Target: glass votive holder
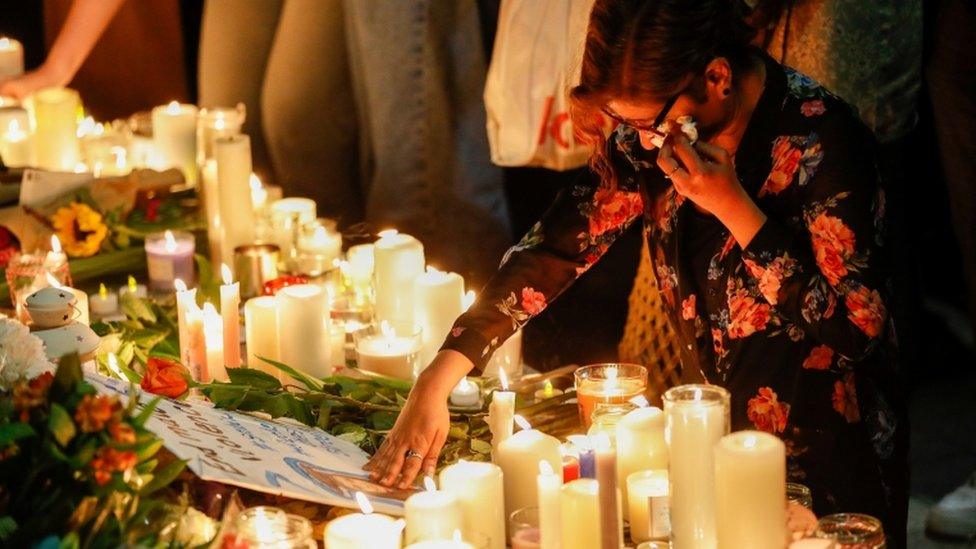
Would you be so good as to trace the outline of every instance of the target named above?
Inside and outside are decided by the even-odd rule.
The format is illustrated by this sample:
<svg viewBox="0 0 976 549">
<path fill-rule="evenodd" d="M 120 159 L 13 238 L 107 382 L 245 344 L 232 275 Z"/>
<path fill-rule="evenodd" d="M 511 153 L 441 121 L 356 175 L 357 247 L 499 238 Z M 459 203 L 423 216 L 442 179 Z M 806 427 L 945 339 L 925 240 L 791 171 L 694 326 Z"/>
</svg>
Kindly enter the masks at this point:
<svg viewBox="0 0 976 549">
<path fill-rule="evenodd" d="M 202 165 L 206 160 L 213 158 L 215 139 L 232 136 L 240 134 L 247 114 L 244 103 L 239 103 L 234 107 L 208 107 L 200 110 L 197 119 L 196 137 L 197 145 L 197 162 Z"/>
<path fill-rule="evenodd" d="M 841 513 L 824 516 L 819 520 L 815 538 L 834 540 L 836 549 L 884 549 L 886 545 L 886 540 L 881 521 L 869 515 L 853 513 Z"/>
<path fill-rule="evenodd" d="M 813 506 L 813 501 L 811 489 L 803 484 L 787 482 L 786 487 L 787 503 L 795 503 L 804 507 L 812 510 Z"/>
<path fill-rule="evenodd" d="M 411 323 L 392 321 L 383 321 L 378 324 L 374 323 L 360 329 L 353 333 L 355 351 L 358 368 L 370 372 L 404 380 L 413 381 L 424 365 L 421 361 L 420 353 L 422 346 L 422 332 L 419 326 Z"/>
<path fill-rule="evenodd" d="M 670 535 L 669 501 L 670 495 L 668 469 L 655 469 L 635 472 L 629 475 L 626 480 L 628 501 L 623 503 L 628 506 L 629 513 L 630 535 L 632 540 L 635 544 L 652 540 L 666 540 Z"/>
<path fill-rule="evenodd" d="M 271 206 L 271 240 L 280 247 L 281 253 L 279 260 L 279 269 L 290 270 L 297 253 L 297 243 L 301 226 L 316 219 L 316 204 L 312 199 L 296 197 L 288 197 L 274 202 Z"/>
<path fill-rule="evenodd" d="M 195 240 L 192 233 L 183 231 L 166 231 L 148 234 L 144 245 L 147 258 L 147 267 L 150 289 L 155 292 L 166 293 L 173 291 L 175 279 L 179 279 L 191 287 L 195 278 L 194 269 L 194 262 Z"/>
<path fill-rule="evenodd" d="M 604 433 L 609 437 L 611 444 L 615 445 L 616 431 L 616 427 L 621 418 L 634 409 L 639 408 L 636 404 L 628 402 L 622 403 L 597 403 L 591 417 L 591 424 L 587 434 L 590 436 L 594 436 L 600 433 Z"/>
<path fill-rule="evenodd" d="M 236 247 L 234 251 L 234 272 L 240 284 L 241 294 L 244 299 L 262 295 L 265 282 L 278 278 L 279 247 L 273 244 L 251 244 Z"/>
<path fill-rule="evenodd" d="M 509 531 L 511 536 L 510 541 L 512 549 L 540 549 L 541 535 L 539 520 L 539 512 L 538 507 L 532 506 L 516 510 L 509 517 Z"/>
<path fill-rule="evenodd" d="M 282 510 L 274 507 L 260 506 L 244 510 L 236 518 L 234 522 L 231 535 L 235 537 L 236 544 L 230 544 L 235 547 L 240 545 L 256 549 L 312 549 L 318 547 L 313 537 L 313 529 L 309 520 L 300 516 L 286 513 Z"/>
<path fill-rule="evenodd" d="M 577 369 L 574 375 L 581 423 L 586 430 L 590 428 L 592 415 L 597 403 L 618 404 L 626 403 L 635 397 L 644 393 L 647 388 L 647 371 L 645 367 L 636 364 L 616 363 L 605 363 L 585 366 Z"/>
<path fill-rule="evenodd" d="M 51 286 L 51 280 L 55 281 L 62 286 L 71 286 L 71 277 L 68 262 L 63 253 L 55 252 L 48 252 L 46 256 L 41 254 L 20 254 L 13 257 L 8 264 L 5 273 L 11 301 L 14 305 L 17 317 L 22 322 L 27 323 L 29 319 L 24 304 L 25 299 L 40 289 Z"/>
<path fill-rule="evenodd" d="M 339 257 L 341 253 L 342 236 L 336 229 L 336 221 L 328 219 L 320 218 L 313 221 L 302 224 L 298 231 L 294 263 L 289 270 L 293 272 L 314 276 L 336 269 L 339 265 Z"/>
</svg>

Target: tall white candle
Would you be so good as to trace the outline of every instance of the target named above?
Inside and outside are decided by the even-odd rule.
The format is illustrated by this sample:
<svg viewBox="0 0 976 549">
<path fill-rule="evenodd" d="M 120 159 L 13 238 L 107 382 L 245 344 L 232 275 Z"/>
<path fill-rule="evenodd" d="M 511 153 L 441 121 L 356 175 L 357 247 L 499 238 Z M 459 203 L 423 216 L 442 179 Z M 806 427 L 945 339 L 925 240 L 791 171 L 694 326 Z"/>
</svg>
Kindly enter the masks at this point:
<svg viewBox="0 0 976 549">
<path fill-rule="evenodd" d="M 203 328 L 206 351 L 206 364 L 207 362 L 205 381 L 215 380 L 220 381 L 228 381 L 224 358 L 223 321 L 213 304 L 208 302 L 203 306 Z"/>
<path fill-rule="evenodd" d="M 487 422 L 492 435 L 492 441 L 493 453 L 500 443 L 512 435 L 514 426 L 515 393 L 507 390 L 509 385 L 503 372 L 500 378 L 502 390 L 492 391 L 492 400 L 489 406 L 489 413 Z"/>
<path fill-rule="evenodd" d="M 622 528 L 619 493 L 617 482 L 617 471 L 616 454 L 606 433 L 601 433 L 596 436 L 595 446 L 596 452 L 596 473 L 599 486 L 598 493 L 600 505 L 600 516 L 602 535 L 602 548 L 607 549 L 617 549 L 621 548 Z"/>
<path fill-rule="evenodd" d="M 248 367 L 258 369 L 280 378 L 282 372 L 257 357 L 262 357 L 279 362 L 277 315 L 276 297 L 272 296 L 260 296 L 248 300 L 244 306 L 247 359 Z"/>
<path fill-rule="evenodd" d="M 221 245 L 222 263 L 233 264 L 233 250 L 238 246 L 253 243 L 255 238 L 253 214 L 248 206 L 251 202 L 249 180 L 252 171 L 250 143 L 247 135 L 237 135 L 216 139 L 215 144 L 215 154 L 217 169 L 218 194 L 222 240 Z"/>
<path fill-rule="evenodd" d="M 82 104 L 77 91 L 65 88 L 51 87 L 36 91 L 27 101 L 33 134 L 34 160 L 37 166 L 46 170 L 73 172 L 80 160 L 80 148 L 77 133 L 77 116 Z"/>
<path fill-rule="evenodd" d="M 188 330 L 187 313 L 192 307 L 196 307 L 196 288 L 188 289 L 185 283 L 182 279 L 177 278 L 174 282 L 174 286 L 176 293 L 178 324 L 178 329 L 180 352 L 180 360 L 185 365 L 189 365 L 190 355 L 190 344 Z"/>
<path fill-rule="evenodd" d="M 464 530 L 478 532 L 488 537 L 488 549 L 503 549 L 506 545 L 506 519 L 504 511 L 503 471 L 496 465 L 489 463 L 461 461 L 443 469 L 440 474 L 441 489 L 455 495 L 462 511 Z"/>
<path fill-rule="evenodd" d="M 203 310 L 194 302 L 189 304 L 185 312 L 185 318 L 187 342 L 187 358 L 184 364 L 188 369 L 193 379 L 200 382 L 208 382 L 212 380 L 208 367 L 205 328 L 205 316 Z"/>
<path fill-rule="evenodd" d="M 18 76 L 24 72 L 24 54 L 22 45 L 18 40 L 7 37 L 0 37 L 0 81 Z"/>
<path fill-rule="evenodd" d="M 428 265 L 426 271 L 417 276 L 414 281 L 414 314 L 415 322 L 422 327 L 423 341 L 423 350 L 421 358 L 424 367 L 431 362 L 450 331 L 454 322 L 463 312 L 464 280 L 458 273 L 440 271 Z"/>
<path fill-rule="evenodd" d="M 450 539 L 456 530 L 462 529 L 463 520 L 461 508 L 455 495 L 445 491 L 437 490 L 432 478 L 426 477 L 424 481 L 426 490 L 412 495 L 405 501 L 406 535 L 406 543 L 413 543 L 429 540 L 441 540 Z"/>
<path fill-rule="evenodd" d="M 220 220 L 220 198 L 218 185 L 216 160 L 210 159 L 204 163 L 201 171 L 202 187 L 207 227 L 209 249 L 211 263 L 215 265 L 223 262 L 222 242 L 223 238 L 222 228 Z"/>
<path fill-rule="evenodd" d="M 502 469 L 504 476 L 506 516 L 519 509 L 537 505 L 539 497 L 537 487 L 538 463 L 543 460 L 549 463 L 553 470 L 561 468 L 562 458 L 559 450 L 560 444 L 558 439 L 531 428 L 527 421 L 520 416 L 514 416 L 522 430 L 500 442 L 493 452 L 493 461 Z"/>
<path fill-rule="evenodd" d="M 363 511 L 362 513 L 356 513 L 342 516 L 329 522 L 324 533 L 325 546 L 331 549 L 361 549 L 367 547 L 374 549 L 400 549 L 401 545 L 402 521 L 381 514 L 373 513 L 371 507 L 362 492 L 357 492 L 356 496 Z"/>
<path fill-rule="evenodd" d="M 722 388 L 710 385 L 685 385 L 670 389 L 664 395 L 666 427 L 665 436 L 669 448 L 672 542 L 675 548 L 714 549 L 717 545 L 715 526 L 714 446 L 729 430 L 729 393 Z"/>
<path fill-rule="evenodd" d="M 241 367 L 240 342 L 240 318 L 239 314 L 240 298 L 239 283 L 232 280 L 231 270 L 226 264 L 222 264 L 221 268 L 223 283 L 220 288 L 221 306 L 221 314 L 223 321 L 224 361 L 224 365 L 230 367 Z"/>
<path fill-rule="evenodd" d="M 740 547 L 744 549 L 767 549 L 782 548 L 787 538 L 785 494 L 786 486 L 786 468 L 785 445 L 778 437 L 768 433 L 757 431 L 741 431 L 724 436 L 715 447 L 716 521 L 719 547 Z"/>
<path fill-rule="evenodd" d="M 562 549 L 593 549 L 601 546 L 601 541 L 603 536 L 598 495 L 599 487 L 597 480 L 588 478 L 573 480 L 563 485 L 560 492 L 562 535 Z"/>
<path fill-rule="evenodd" d="M 158 168 L 163 169 L 176 168 L 182 171 L 187 183 L 194 186 L 198 180 L 197 165 L 197 152 L 196 137 L 198 108 L 192 105 L 172 101 L 168 104 L 153 108 L 151 113 L 153 133 L 153 141 L 157 156 Z"/>
<path fill-rule="evenodd" d="M 381 232 L 380 237 L 374 245 L 375 316 L 379 320 L 414 322 L 414 300 L 413 283 L 415 278 L 423 272 L 425 263 L 423 246 L 415 237 L 391 230 Z"/>
<path fill-rule="evenodd" d="M 277 307 L 279 350 L 281 362 L 315 377 L 325 377 L 332 374 L 333 366 L 331 359 L 331 333 L 328 296 L 324 288 L 314 285 L 297 285 L 284 288 L 277 293 Z"/>
<path fill-rule="evenodd" d="M 539 473 L 537 480 L 540 539 L 540 549 L 559 549 L 561 544 L 561 520 L 560 491 L 563 482 L 561 466 L 554 469 L 548 461 L 544 459 L 539 461 Z"/>
<path fill-rule="evenodd" d="M 628 476 L 627 480 L 630 533 L 632 541 L 636 544 L 655 539 L 667 539 L 670 533 L 668 472 L 665 468 L 635 472 Z"/>
<path fill-rule="evenodd" d="M 31 159 L 32 151 L 30 139 L 25 127 L 22 127 L 20 121 L 15 118 L 10 120 L 6 127 L 2 128 L 3 133 L 0 137 L 0 158 L 2 158 L 5 165 L 9 167 L 25 167 L 31 165 Z"/>
<path fill-rule="evenodd" d="M 628 412 L 616 425 L 616 438 L 618 481 L 621 491 L 622 501 L 627 502 L 627 477 L 635 472 L 648 469 L 666 469 L 668 465 L 668 455 L 664 435 L 664 413 L 657 407 L 643 407 Z M 624 506 L 624 520 L 629 520 L 629 506 Z"/>
</svg>

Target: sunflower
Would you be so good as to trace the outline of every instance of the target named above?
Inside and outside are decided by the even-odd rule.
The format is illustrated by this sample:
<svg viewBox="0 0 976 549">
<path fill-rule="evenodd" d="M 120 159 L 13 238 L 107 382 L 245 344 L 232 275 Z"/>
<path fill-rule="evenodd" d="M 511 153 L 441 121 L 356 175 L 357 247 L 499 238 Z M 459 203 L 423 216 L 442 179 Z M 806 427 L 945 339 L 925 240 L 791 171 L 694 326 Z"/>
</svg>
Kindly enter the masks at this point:
<svg viewBox="0 0 976 549">
<path fill-rule="evenodd" d="M 88 257 L 97 253 L 108 231 L 101 214 L 85 204 L 74 202 L 66 206 L 59 208 L 51 219 L 55 231 L 67 254 L 72 257 Z"/>
</svg>

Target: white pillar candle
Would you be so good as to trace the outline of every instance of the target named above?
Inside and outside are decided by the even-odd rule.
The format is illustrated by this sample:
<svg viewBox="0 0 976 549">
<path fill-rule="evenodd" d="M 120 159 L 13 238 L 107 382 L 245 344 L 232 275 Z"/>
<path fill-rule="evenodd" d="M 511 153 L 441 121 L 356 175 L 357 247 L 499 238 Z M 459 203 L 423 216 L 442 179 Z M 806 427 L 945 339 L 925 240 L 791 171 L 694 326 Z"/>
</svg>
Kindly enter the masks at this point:
<svg viewBox="0 0 976 549">
<path fill-rule="evenodd" d="M 77 91 L 65 88 L 51 87 L 39 90 L 29 97 L 27 102 L 31 120 L 34 150 L 33 158 L 36 165 L 46 170 L 73 172 L 80 160 L 80 149 L 77 134 L 77 116 L 82 104 Z"/>
<path fill-rule="evenodd" d="M 464 407 L 473 407 L 480 406 L 481 400 L 480 389 L 478 385 L 465 377 L 458 384 L 452 391 L 450 395 L 450 402 L 453 406 Z"/>
<path fill-rule="evenodd" d="M 103 318 L 112 316 L 118 314 L 118 295 L 113 292 L 109 292 L 103 283 L 99 285 L 99 291 L 91 295 L 89 301 L 91 313 L 97 317 Z"/>
<path fill-rule="evenodd" d="M 158 106 L 152 109 L 151 113 L 154 145 L 159 169 L 177 168 L 181 171 L 189 185 L 196 185 L 198 177 L 197 168 L 197 150 L 196 139 L 198 110 L 196 106 L 172 101 L 166 105 Z"/>
<path fill-rule="evenodd" d="M 240 318 L 239 314 L 240 300 L 239 282 L 232 282 L 232 274 L 228 265 L 222 263 L 221 268 L 223 283 L 220 288 L 221 306 L 220 312 L 223 320 L 224 365 L 228 367 L 241 367 L 240 342 Z"/>
<path fill-rule="evenodd" d="M 281 362 L 299 370 L 314 377 L 324 377 L 332 375 L 330 318 L 328 297 L 324 289 L 318 286 L 305 284 L 286 287 L 277 293 L 277 308 L 279 351 Z"/>
<path fill-rule="evenodd" d="M 426 477 L 424 481 L 426 490 L 412 495 L 405 501 L 406 537 L 406 543 L 413 543 L 429 540 L 442 540 L 451 539 L 455 531 L 462 529 L 463 519 L 461 508 L 455 495 L 445 491 L 437 490 L 432 478 Z"/>
<path fill-rule="evenodd" d="M 208 240 L 211 264 L 223 263 L 222 243 L 223 239 L 220 218 L 220 198 L 218 186 L 216 159 L 209 159 L 204 163 L 201 173 L 204 207 L 207 223 Z"/>
<path fill-rule="evenodd" d="M 561 545 L 561 519 L 560 492 L 563 482 L 561 466 L 554 469 L 548 461 L 543 459 L 539 461 L 539 474 L 537 478 L 539 528 L 540 532 L 540 549 L 559 549 Z"/>
<path fill-rule="evenodd" d="M 0 137 L 0 158 L 2 158 L 5 165 L 9 167 L 26 167 L 31 164 L 32 146 L 26 127 L 22 127 L 20 121 L 15 118 L 10 120 L 6 126 L 2 128 L 3 133 Z"/>
<path fill-rule="evenodd" d="M 189 365 L 190 355 L 190 346 L 187 317 L 187 313 L 191 308 L 196 307 L 196 289 L 188 289 L 185 283 L 182 279 L 177 278 L 174 282 L 174 286 L 176 293 L 178 324 L 178 329 L 180 352 L 180 361 L 185 365 Z"/>
<path fill-rule="evenodd" d="M 416 238 L 392 230 L 380 232 L 380 239 L 374 243 L 375 316 L 379 320 L 383 320 L 413 322 L 414 309 L 413 283 L 415 278 L 423 272 L 425 263 L 423 246 Z"/>
<path fill-rule="evenodd" d="M 627 502 L 627 478 L 634 472 L 649 469 L 668 469 L 668 455 L 664 435 L 664 413 L 657 407 L 643 407 L 628 412 L 616 425 L 616 441 L 618 476 L 618 484 L 621 489 L 622 501 Z M 629 506 L 624 506 L 624 520 L 629 520 Z"/>
<path fill-rule="evenodd" d="M 685 385 L 670 389 L 664 394 L 665 412 L 665 435 L 669 450 L 672 540 L 675 549 L 713 549 L 717 546 L 715 524 L 714 446 L 729 430 L 729 393 L 720 387 L 709 385 Z"/>
<path fill-rule="evenodd" d="M 185 314 L 185 318 L 187 342 L 187 357 L 184 363 L 194 380 L 200 382 L 210 382 L 212 378 L 208 369 L 204 311 L 194 302 L 187 307 Z"/>
<path fill-rule="evenodd" d="M 421 358 L 424 367 L 431 362 L 450 331 L 455 321 L 463 312 L 464 280 L 458 273 L 440 271 L 428 265 L 426 271 L 417 276 L 414 281 L 414 320 L 421 327 L 423 336 L 423 350 Z"/>
<path fill-rule="evenodd" d="M 596 473 L 599 486 L 598 493 L 600 509 L 600 518 L 602 535 L 602 548 L 607 549 L 620 549 L 622 538 L 622 526 L 619 493 L 617 482 L 617 471 L 616 454 L 606 433 L 597 434 L 595 443 L 596 455 Z"/>
<path fill-rule="evenodd" d="M 626 480 L 628 487 L 628 500 L 630 532 L 632 541 L 637 544 L 645 541 L 667 539 L 670 534 L 668 473 L 666 469 L 655 469 L 635 472 L 628 476 Z"/>
<path fill-rule="evenodd" d="M 248 367 L 264 371 L 276 377 L 281 378 L 281 372 L 257 357 L 262 357 L 271 360 L 279 361 L 277 317 L 276 297 L 272 296 L 260 296 L 248 300 L 244 306 L 247 359 Z"/>
<path fill-rule="evenodd" d="M 492 400 L 489 406 L 487 423 L 492 434 L 492 447 L 494 453 L 500 443 L 512 435 L 514 426 L 515 393 L 507 390 L 509 384 L 503 372 L 500 378 L 502 390 L 492 391 Z"/>
<path fill-rule="evenodd" d="M 441 489 L 454 495 L 458 500 L 462 513 L 465 530 L 484 534 L 488 539 L 487 549 L 503 549 L 506 545 L 506 519 L 504 509 L 504 486 L 502 470 L 496 465 L 489 463 L 461 461 L 443 469 L 440 474 Z"/>
<path fill-rule="evenodd" d="M 203 380 L 208 381 L 214 380 L 221 381 L 228 381 L 225 365 L 224 352 L 225 348 L 223 336 L 223 321 L 213 304 L 208 302 L 203 306 L 203 328 L 206 353 L 206 374 Z"/>
<path fill-rule="evenodd" d="M 252 171 L 250 143 L 247 135 L 237 135 L 216 139 L 215 145 L 217 172 L 217 181 L 222 241 L 221 242 L 221 263 L 233 264 L 233 250 L 238 246 L 253 243 L 255 238 L 252 210 L 246 206 L 250 203 L 250 193 L 249 178 Z"/>
<path fill-rule="evenodd" d="M 598 494 L 599 488 L 598 482 L 594 479 L 577 479 L 563 485 L 560 492 L 562 535 L 562 549 L 593 549 L 601 546 L 602 532 Z"/>
<path fill-rule="evenodd" d="M 175 280 L 192 281 L 194 277 L 194 263 L 195 241 L 193 234 L 185 231 L 167 231 L 148 234 L 145 240 L 144 245 L 147 258 L 147 268 L 150 286 L 156 291 L 163 292 L 172 288 Z"/>
<path fill-rule="evenodd" d="M 408 545 L 406 549 L 475 549 L 475 546 L 464 541 L 447 539 L 449 540 L 434 540 L 424 541 Z"/>
<path fill-rule="evenodd" d="M 373 277 L 374 265 L 374 244 L 362 244 L 350 247 L 347 251 L 346 263 L 343 272 L 351 286 L 369 286 Z"/>
<path fill-rule="evenodd" d="M 561 468 L 560 442 L 556 438 L 531 428 L 526 420 L 520 416 L 515 416 L 522 430 L 500 442 L 493 452 L 493 460 L 504 472 L 505 506 L 507 516 L 519 509 L 537 505 L 539 496 L 536 481 L 539 473 L 538 464 L 543 460 L 549 463 L 553 470 Z"/>
<path fill-rule="evenodd" d="M 18 40 L 7 37 L 0 37 L 0 81 L 18 76 L 24 72 L 24 54 L 22 45 Z"/>
<path fill-rule="evenodd" d="M 397 322 L 381 321 L 378 328 L 374 326 L 364 328 L 354 333 L 358 367 L 364 370 L 404 380 L 414 380 L 420 367 L 421 335 L 417 327 L 412 324 Z"/>
<path fill-rule="evenodd" d="M 361 549 L 367 547 L 371 549 L 400 549 L 403 525 L 402 521 L 394 519 L 386 515 L 373 513 L 371 507 L 362 492 L 357 492 L 356 496 L 364 512 L 351 514 L 342 516 L 329 522 L 324 532 L 324 545 L 330 549 Z"/>
<path fill-rule="evenodd" d="M 787 537 L 785 496 L 786 484 L 786 468 L 785 445 L 778 437 L 768 433 L 757 431 L 741 431 L 724 436 L 715 447 L 716 522 L 719 547 L 739 547 L 745 549 L 767 549 L 782 548 Z"/>
</svg>

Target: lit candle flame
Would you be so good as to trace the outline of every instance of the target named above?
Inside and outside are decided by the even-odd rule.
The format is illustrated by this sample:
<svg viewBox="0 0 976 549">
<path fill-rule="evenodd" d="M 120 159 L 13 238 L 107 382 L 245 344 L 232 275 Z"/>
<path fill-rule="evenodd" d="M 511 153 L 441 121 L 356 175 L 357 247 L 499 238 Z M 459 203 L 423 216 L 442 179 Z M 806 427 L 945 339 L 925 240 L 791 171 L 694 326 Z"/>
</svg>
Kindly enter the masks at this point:
<svg viewBox="0 0 976 549">
<path fill-rule="evenodd" d="M 754 435 L 748 435 L 743 438 L 742 443 L 743 447 L 747 449 L 751 449 L 755 448 L 758 442 L 758 438 Z"/>
<path fill-rule="evenodd" d="M 530 422 L 522 416 L 516 413 L 513 417 L 515 423 L 523 430 L 531 430 L 532 428 Z"/>
<path fill-rule="evenodd" d="M 470 309 L 470 308 L 474 303 L 476 299 L 476 293 L 472 290 L 468 290 L 464 296 L 462 301 L 463 309 L 465 312 Z"/>
<path fill-rule="evenodd" d="M 509 387 L 509 382 L 506 374 L 503 368 L 498 369 L 499 375 L 499 381 L 501 386 L 504 391 L 508 391 Z"/>
<path fill-rule="evenodd" d="M 118 377 L 124 379 L 121 371 L 119 366 L 117 356 L 113 353 L 109 352 L 107 358 L 107 364 L 110 371 Z"/>
<path fill-rule="evenodd" d="M 459 382 L 457 387 L 459 391 L 464 392 L 468 392 L 473 385 L 468 379 L 469 378 L 465 377 Z"/>
<path fill-rule="evenodd" d="M 166 230 L 164 234 L 165 241 L 164 248 L 166 252 L 171 253 L 175 253 L 177 249 L 177 244 L 175 238 L 171 230 Z"/>
<path fill-rule="evenodd" d="M 702 397 L 702 391 L 699 387 L 694 390 L 693 396 L 694 394 L 693 400 L 698 401 L 700 401 Z"/>
<path fill-rule="evenodd" d="M 233 279 L 231 271 L 229 267 L 226 263 L 221 263 L 221 271 L 223 283 L 226 285 L 229 285 L 233 283 Z"/>
<path fill-rule="evenodd" d="M 56 254 L 62 253 L 62 246 L 59 239 L 58 239 L 57 235 L 51 235 L 51 251 Z"/>
<path fill-rule="evenodd" d="M 642 408 L 648 407 L 650 404 L 646 397 L 643 395 L 638 395 L 629 400 L 630 403 Z"/>
<path fill-rule="evenodd" d="M 87 165 L 83 162 L 78 161 L 80 162 L 77 162 L 74 168 L 74 173 L 85 173 L 89 170 L 88 169 Z"/>
<path fill-rule="evenodd" d="M 432 265 L 427 265 L 426 268 L 426 273 L 429 274 L 438 274 L 443 272 L 441 271 Z"/>
<path fill-rule="evenodd" d="M 11 136 L 18 136 L 23 133 L 20 127 L 19 121 L 15 118 L 9 122 L 7 130 L 8 138 Z"/>
<path fill-rule="evenodd" d="M 128 288 L 132 293 L 136 292 L 138 288 L 136 280 L 132 275 L 129 275 L 127 280 L 127 284 Z"/>
<path fill-rule="evenodd" d="M 214 129 L 219 131 L 225 129 L 227 125 L 227 121 L 221 116 L 215 120 L 214 125 Z"/>
<path fill-rule="evenodd" d="M 174 279 L 174 287 L 176 291 L 183 292 L 187 291 L 187 287 L 185 282 L 179 278 Z M 130 280 L 135 280 L 130 277 Z"/>
<path fill-rule="evenodd" d="M 554 388 L 550 379 L 544 381 L 543 393 L 547 398 L 551 398 L 554 392 Z"/>
<path fill-rule="evenodd" d="M 381 239 L 386 238 L 388 238 L 397 235 L 398 233 L 397 229 L 387 229 L 382 231 L 381 230 L 378 234 L 378 235 Z"/>
<path fill-rule="evenodd" d="M 91 116 L 85 116 L 79 123 L 76 131 L 76 135 L 79 139 L 87 136 L 100 135 L 104 131 L 99 124 L 97 124 Z"/>
<path fill-rule="evenodd" d="M 363 514 L 369 514 L 373 513 L 373 508 L 368 498 L 364 493 L 360 491 L 355 491 L 355 498 L 359 507 Z"/>
<path fill-rule="evenodd" d="M 544 460 L 539 460 L 539 470 L 541 475 L 553 475 L 554 471 L 551 465 L 548 461 Z"/>
<path fill-rule="evenodd" d="M 425 476 L 423 481 L 426 491 L 436 491 L 437 487 L 435 482 L 431 476 Z"/>
<path fill-rule="evenodd" d="M 107 298 L 108 294 L 107 288 L 106 287 L 104 283 L 100 283 L 98 292 L 99 296 L 103 300 Z"/>
<path fill-rule="evenodd" d="M 178 101 L 174 100 L 169 102 L 166 107 L 165 112 L 170 115 L 176 115 L 180 113 L 180 105 Z"/>
<path fill-rule="evenodd" d="M 11 42 L 9 38 L 7 37 L 0 37 L 0 48 L 5 49 L 9 48 L 11 46 Z"/>
</svg>

